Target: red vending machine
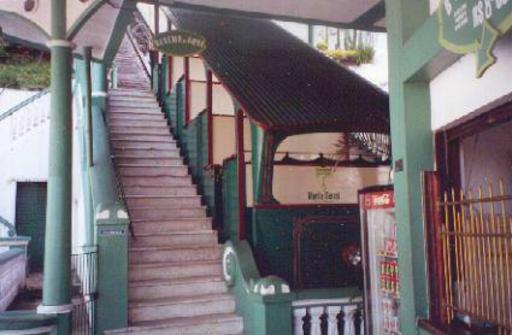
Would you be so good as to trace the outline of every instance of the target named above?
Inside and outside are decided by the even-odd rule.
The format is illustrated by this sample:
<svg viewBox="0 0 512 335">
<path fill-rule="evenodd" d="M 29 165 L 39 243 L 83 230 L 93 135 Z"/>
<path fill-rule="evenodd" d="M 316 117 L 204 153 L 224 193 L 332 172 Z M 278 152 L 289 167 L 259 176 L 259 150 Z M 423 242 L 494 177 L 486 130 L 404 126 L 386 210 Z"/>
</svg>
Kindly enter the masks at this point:
<svg viewBox="0 0 512 335">
<path fill-rule="evenodd" d="M 394 208 L 394 195 L 392 186 L 379 186 L 364 189 L 359 192 L 359 196 L 364 277 L 364 287 L 365 291 L 364 304 L 365 308 L 364 315 L 366 335 L 387 335 L 400 334 L 399 312 L 400 300 L 400 289 L 398 259 L 397 226 Z"/>
</svg>

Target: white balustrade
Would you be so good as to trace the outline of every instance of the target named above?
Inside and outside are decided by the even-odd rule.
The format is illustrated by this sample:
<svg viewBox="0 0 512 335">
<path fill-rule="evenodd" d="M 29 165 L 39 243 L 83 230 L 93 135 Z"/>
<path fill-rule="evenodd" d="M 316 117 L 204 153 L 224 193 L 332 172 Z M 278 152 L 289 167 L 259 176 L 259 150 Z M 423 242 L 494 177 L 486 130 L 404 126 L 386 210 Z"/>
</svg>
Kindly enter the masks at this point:
<svg viewBox="0 0 512 335">
<path fill-rule="evenodd" d="M 301 300 L 293 302 L 293 323 L 294 335 L 362 335 L 364 334 L 364 330 L 362 316 L 362 298 L 357 298 L 327 299 L 321 299 Z M 325 318 L 327 322 L 327 333 L 322 333 L 322 322 Z M 339 321 L 343 322 L 343 332 L 340 334 L 339 329 Z M 307 314 L 309 317 L 309 327 L 306 326 Z"/>
<path fill-rule="evenodd" d="M 306 308 L 297 308 L 293 310 L 294 324 L 294 334 L 297 335 L 304 335 L 303 324 L 303 318 L 307 315 Z"/>
<path fill-rule="evenodd" d="M 340 314 L 341 310 L 341 306 L 328 306 L 327 309 L 327 313 L 328 329 L 327 334 L 330 335 L 339 335 L 338 328 L 338 320 L 337 316 Z"/>
<path fill-rule="evenodd" d="M 355 316 L 358 310 L 358 306 L 356 305 L 345 305 L 344 307 L 343 305 L 344 321 L 344 334 L 355 334 L 356 330 L 355 329 Z"/>
<path fill-rule="evenodd" d="M 311 322 L 310 320 L 311 326 L 311 335 L 322 335 L 321 332 L 321 321 L 320 317 L 323 315 L 324 311 L 324 307 L 322 306 L 318 306 L 316 307 L 312 307 L 308 308 L 309 313 L 311 317 Z"/>
</svg>

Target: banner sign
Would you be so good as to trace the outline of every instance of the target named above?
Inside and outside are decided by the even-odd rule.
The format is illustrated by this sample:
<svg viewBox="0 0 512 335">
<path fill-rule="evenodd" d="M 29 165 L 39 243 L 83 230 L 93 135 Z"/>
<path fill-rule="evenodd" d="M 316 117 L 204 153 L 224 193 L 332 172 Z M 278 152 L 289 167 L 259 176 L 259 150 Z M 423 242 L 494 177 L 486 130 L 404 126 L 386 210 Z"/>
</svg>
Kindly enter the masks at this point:
<svg viewBox="0 0 512 335">
<path fill-rule="evenodd" d="M 438 10 L 439 34 L 439 42 L 443 47 L 452 52 L 460 54 L 476 53 L 477 69 L 477 77 L 481 77 L 487 69 L 496 62 L 496 58 L 493 53 L 493 49 L 498 38 L 508 32 L 512 26 L 512 0 L 441 0 Z"/>
<path fill-rule="evenodd" d="M 156 49 L 165 54 L 182 57 L 190 56 L 199 54 L 206 49 L 206 41 L 204 37 L 198 34 L 185 31 L 175 30 L 159 34 L 154 38 L 153 43 Z"/>
</svg>

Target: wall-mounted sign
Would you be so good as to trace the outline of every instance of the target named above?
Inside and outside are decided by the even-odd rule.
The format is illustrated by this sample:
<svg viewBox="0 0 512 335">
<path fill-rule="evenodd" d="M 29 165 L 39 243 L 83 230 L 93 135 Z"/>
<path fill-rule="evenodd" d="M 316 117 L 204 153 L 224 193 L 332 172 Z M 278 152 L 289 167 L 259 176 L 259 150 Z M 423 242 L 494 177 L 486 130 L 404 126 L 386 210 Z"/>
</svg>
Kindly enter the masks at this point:
<svg viewBox="0 0 512 335">
<path fill-rule="evenodd" d="M 158 50 L 163 53 L 175 56 L 184 57 L 199 54 L 206 49 L 206 41 L 204 37 L 198 34 L 185 31 L 176 30 L 158 34 L 154 39 L 153 44 L 156 48 Z"/>
<path fill-rule="evenodd" d="M 439 34 L 439 41 L 442 46 L 452 52 L 461 54 L 476 53 L 477 65 L 477 77 L 481 77 L 487 69 L 496 62 L 496 58 L 493 54 L 493 48 L 498 38 L 508 32 L 512 26 L 512 0 L 441 0 L 438 10 Z"/>
</svg>

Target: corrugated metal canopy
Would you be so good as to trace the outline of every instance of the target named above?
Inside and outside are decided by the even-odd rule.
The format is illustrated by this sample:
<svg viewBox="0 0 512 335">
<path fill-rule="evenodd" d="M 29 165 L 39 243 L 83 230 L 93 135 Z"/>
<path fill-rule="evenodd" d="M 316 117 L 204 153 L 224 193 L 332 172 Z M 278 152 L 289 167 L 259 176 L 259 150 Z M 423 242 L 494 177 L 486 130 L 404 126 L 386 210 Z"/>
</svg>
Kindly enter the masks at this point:
<svg viewBox="0 0 512 335">
<path fill-rule="evenodd" d="M 176 25 L 182 29 L 202 34 L 207 39 L 207 48 L 202 55 L 207 64 L 246 111 L 251 119 L 268 129 L 295 133 L 311 131 L 336 131 L 389 133 L 389 110 L 387 94 L 355 73 L 339 65 L 268 20 L 198 12 L 172 8 L 169 14 Z"/>
</svg>

